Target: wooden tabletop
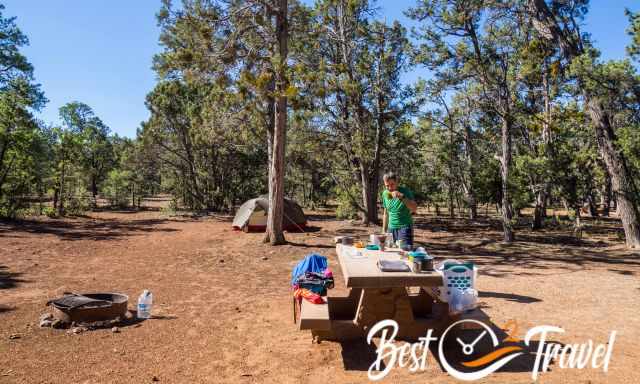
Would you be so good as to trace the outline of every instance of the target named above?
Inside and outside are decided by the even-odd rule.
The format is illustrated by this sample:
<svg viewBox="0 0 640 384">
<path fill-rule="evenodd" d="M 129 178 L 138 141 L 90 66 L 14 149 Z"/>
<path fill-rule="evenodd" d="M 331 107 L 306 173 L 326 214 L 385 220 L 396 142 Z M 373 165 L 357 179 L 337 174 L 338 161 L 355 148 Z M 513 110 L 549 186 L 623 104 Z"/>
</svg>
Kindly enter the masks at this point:
<svg viewBox="0 0 640 384">
<path fill-rule="evenodd" d="M 440 274 L 434 271 L 417 273 L 411 272 L 384 272 L 379 269 L 377 261 L 381 259 L 392 260 L 401 260 L 400 254 L 391 250 L 389 251 L 374 251 L 363 249 L 356 249 L 355 247 L 337 244 L 336 250 L 344 278 L 346 286 L 350 288 L 382 288 L 405 287 L 434 286 L 442 286 L 442 278 Z M 361 253 L 362 257 L 354 255 L 357 250 Z M 408 260 L 404 259 L 407 263 L 409 265 Z"/>
</svg>

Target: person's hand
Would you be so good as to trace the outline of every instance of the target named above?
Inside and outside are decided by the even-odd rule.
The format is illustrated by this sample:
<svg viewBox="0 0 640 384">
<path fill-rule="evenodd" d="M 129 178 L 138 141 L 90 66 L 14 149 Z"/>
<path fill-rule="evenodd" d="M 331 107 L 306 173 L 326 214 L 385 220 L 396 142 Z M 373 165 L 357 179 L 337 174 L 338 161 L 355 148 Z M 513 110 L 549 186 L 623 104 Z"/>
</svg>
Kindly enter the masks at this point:
<svg viewBox="0 0 640 384">
<path fill-rule="evenodd" d="M 398 191 L 395 191 L 391 192 L 391 193 L 394 199 L 395 198 L 401 199 L 405 196 L 400 192 Z"/>
</svg>

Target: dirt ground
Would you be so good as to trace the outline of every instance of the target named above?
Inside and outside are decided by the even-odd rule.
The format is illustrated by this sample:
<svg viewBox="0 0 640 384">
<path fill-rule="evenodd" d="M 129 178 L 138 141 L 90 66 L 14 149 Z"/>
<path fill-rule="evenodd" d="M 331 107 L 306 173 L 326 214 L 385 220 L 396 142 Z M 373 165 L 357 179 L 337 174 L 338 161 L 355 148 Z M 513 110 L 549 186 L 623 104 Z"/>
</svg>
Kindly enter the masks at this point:
<svg viewBox="0 0 640 384">
<path fill-rule="evenodd" d="M 309 331 L 298 331 L 292 320 L 290 274 L 293 265 L 306 254 L 316 252 L 327 256 L 336 277 L 336 287 L 329 295 L 347 294 L 331 239 L 338 234 L 353 233 L 365 236 L 374 230 L 335 219 L 329 212 L 311 215 L 312 233 L 286 234 L 291 244 L 274 248 L 261 244 L 262 235 L 232 232 L 229 217 L 171 217 L 154 210 L 138 212 L 96 212 L 83 217 L 60 220 L 42 219 L 18 222 L 0 222 L 0 383 L 281 383 L 367 383 L 367 371 L 375 356 L 375 347 L 362 342 L 313 344 Z M 539 378 L 540 383 L 594 382 L 640 383 L 640 371 L 635 369 L 639 360 L 640 255 L 625 251 L 619 238 L 620 226 L 615 220 L 588 221 L 584 240 L 576 243 L 567 230 L 548 230 L 537 234 L 520 227 L 515 245 L 502 245 L 498 223 L 486 219 L 471 223 L 463 219 L 447 220 L 424 215 L 417 218 L 415 239 L 440 260 L 446 258 L 469 259 L 481 265 L 478 287 L 483 308 L 498 327 L 512 319 L 518 321 L 520 338 L 532 326 L 553 324 L 567 331 L 552 338 L 566 344 L 587 342 L 605 343 L 614 329 L 617 333 L 608 374 L 596 369 L 559 369 L 556 364 Z M 39 316 L 46 311 L 45 302 L 66 292 L 115 291 L 129 294 L 131 310 L 137 296 L 146 288 L 154 292 L 154 318 L 113 333 L 108 328 L 74 335 L 61 330 L 37 327 Z M 397 367 L 383 380 L 390 383 L 455 382 L 430 354 L 426 371 L 412 373 L 405 367 Z M 508 366 L 480 382 L 531 383 L 531 362 Z"/>
</svg>

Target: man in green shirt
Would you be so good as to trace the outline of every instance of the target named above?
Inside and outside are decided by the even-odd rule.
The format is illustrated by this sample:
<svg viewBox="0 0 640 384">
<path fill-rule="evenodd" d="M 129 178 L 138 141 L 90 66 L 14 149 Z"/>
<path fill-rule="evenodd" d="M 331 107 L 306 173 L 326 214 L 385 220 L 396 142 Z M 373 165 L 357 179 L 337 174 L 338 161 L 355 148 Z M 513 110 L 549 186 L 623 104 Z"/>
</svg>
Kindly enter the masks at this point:
<svg viewBox="0 0 640 384">
<path fill-rule="evenodd" d="M 414 200 L 414 196 L 411 190 L 405 187 L 398 187 L 398 177 L 392 172 L 388 172 L 383 177 L 385 188 L 382 194 L 382 201 L 384 210 L 383 221 L 383 231 L 392 233 L 394 242 L 398 240 L 404 240 L 407 246 L 413 248 L 413 223 L 412 214 L 416 212 L 417 208 L 417 204 Z"/>
</svg>

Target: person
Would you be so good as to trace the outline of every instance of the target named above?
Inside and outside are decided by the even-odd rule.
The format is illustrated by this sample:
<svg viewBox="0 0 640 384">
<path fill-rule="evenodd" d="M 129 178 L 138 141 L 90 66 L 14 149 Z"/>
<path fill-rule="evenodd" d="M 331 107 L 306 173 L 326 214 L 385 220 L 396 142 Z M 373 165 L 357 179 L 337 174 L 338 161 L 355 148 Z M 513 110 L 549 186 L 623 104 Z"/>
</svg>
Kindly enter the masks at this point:
<svg viewBox="0 0 640 384">
<path fill-rule="evenodd" d="M 382 228 L 385 233 L 391 232 L 394 242 L 403 239 L 407 247 L 413 248 L 413 220 L 412 215 L 417 211 L 417 204 L 414 199 L 412 191 L 405 187 L 398 186 L 398 178 L 394 172 L 387 172 L 383 177 L 385 188 L 382 194 L 382 201 L 384 210 L 383 219 L 383 226 Z"/>
</svg>

